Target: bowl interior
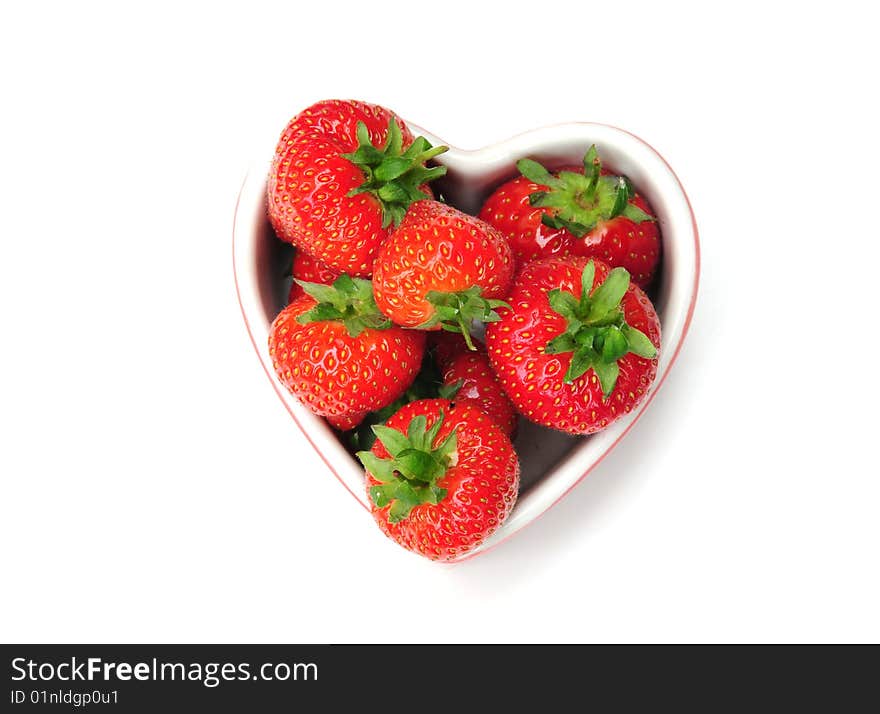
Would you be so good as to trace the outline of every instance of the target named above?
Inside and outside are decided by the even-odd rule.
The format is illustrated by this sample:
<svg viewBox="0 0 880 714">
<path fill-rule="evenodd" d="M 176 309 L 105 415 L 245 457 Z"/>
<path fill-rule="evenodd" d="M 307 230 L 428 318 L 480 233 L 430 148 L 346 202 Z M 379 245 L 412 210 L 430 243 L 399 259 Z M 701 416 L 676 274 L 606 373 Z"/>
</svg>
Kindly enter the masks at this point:
<svg viewBox="0 0 880 714">
<path fill-rule="evenodd" d="M 661 321 L 662 333 L 658 375 L 647 399 L 632 413 L 599 434 L 588 437 L 574 437 L 532 424 L 521 417 L 515 445 L 521 462 L 521 489 L 518 504 L 504 526 L 478 550 L 470 552 L 467 557 L 494 545 L 535 518 L 574 486 L 622 437 L 640 415 L 664 378 L 686 332 L 696 293 L 698 262 L 696 227 L 685 194 L 671 170 L 657 153 L 642 141 L 621 130 L 594 124 L 568 124 L 535 131 L 477 151 L 451 149 L 437 159 L 449 172 L 434 185 L 449 203 L 468 213 L 475 215 L 489 194 L 504 181 L 517 175 L 515 161 L 528 155 L 551 168 L 580 164 L 585 151 L 595 142 L 606 167 L 629 177 L 639 192 L 648 200 L 658 217 L 664 250 L 658 277 L 650 292 Z M 276 238 L 266 216 L 265 180 L 269 164 L 263 164 L 248 175 L 239 198 L 234 235 L 235 270 L 242 310 L 258 354 L 277 391 L 302 430 L 343 484 L 366 506 L 361 467 L 322 418 L 315 417 L 276 383 L 266 349 L 269 324 L 285 305 L 291 278 L 287 276 L 294 249 Z M 413 133 L 422 134 L 436 144 L 443 141 L 414 125 Z"/>
</svg>

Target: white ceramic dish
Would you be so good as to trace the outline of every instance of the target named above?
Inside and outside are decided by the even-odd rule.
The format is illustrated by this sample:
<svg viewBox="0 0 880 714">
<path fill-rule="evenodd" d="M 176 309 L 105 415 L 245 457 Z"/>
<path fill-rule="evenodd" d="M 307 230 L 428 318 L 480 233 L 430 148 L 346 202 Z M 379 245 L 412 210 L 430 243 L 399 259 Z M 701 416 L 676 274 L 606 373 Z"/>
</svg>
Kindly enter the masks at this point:
<svg viewBox="0 0 880 714">
<path fill-rule="evenodd" d="M 573 437 L 547 430 L 521 420 L 516 446 L 522 464 L 521 490 L 516 507 L 504 525 L 478 548 L 462 556 L 462 560 L 481 553 L 516 533 L 550 508 L 594 468 L 622 439 L 655 397 L 680 349 L 694 310 L 699 274 L 699 248 L 697 228 L 686 194 L 672 170 L 652 147 L 628 132 L 609 126 L 590 123 L 570 123 L 538 129 L 473 152 L 451 148 L 437 160 L 448 167 L 448 174 L 434 184 L 452 205 L 474 215 L 495 186 L 516 175 L 515 161 L 527 155 L 551 167 L 580 164 L 586 149 L 595 142 L 605 165 L 616 172 L 628 176 L 653 207 L 659 220 L 663 244 L 661 275 L 653 296 L 662 326 L 661 350 L 657 377 L 646 399 L 638 408 L 600 433 L 589 437 Z M 236 285 L 244 319 L 263 368 L 296 423 L 336 477 L 364 507 L 368 508 L 361 465 L 348 453 L 323 419 L 314 415 L 279 385 L 274 375 L 267 346 L 269 324 L 285 304 L 288 284 L 285 274 L 292 248 L 276 238 L 266 218 L 266 179 L 269 162 L 256 165 L 246 176 L 236 207 L 233 234 L 233 260 Z M 423 135 L 436 145 L 444 141 L 411 124 L 414 135 Z"/>
</svg>

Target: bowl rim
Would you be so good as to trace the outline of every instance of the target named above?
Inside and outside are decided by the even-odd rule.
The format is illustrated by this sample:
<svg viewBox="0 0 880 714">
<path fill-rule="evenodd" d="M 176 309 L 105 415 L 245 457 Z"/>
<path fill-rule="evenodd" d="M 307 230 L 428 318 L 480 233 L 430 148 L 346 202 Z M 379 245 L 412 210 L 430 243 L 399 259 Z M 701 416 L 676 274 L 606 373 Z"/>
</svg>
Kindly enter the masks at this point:
<svg viewBox="0 0 880 714">
<path fill-rule="evenodd" d="M 456 564 L 488 551 L 524 529 L 562 500 L 621 442 L 646 410 L 658 392 L 680 352 L 689 331 L 696 305 L 700 282 L 701 262 L 699 231 L 691 202 L 679 178 L 667 161 L 652 145 L 631 132 L 612 125 L 594 122 L 563 122 L 523 132 L 474 150 L 462 149 L 449 145 L 449 151 L 437 159 L 446 164 L 481 162 L 482 157 L 497 154 L 504 163 L 504 154 L 523 153 L 525 145 L 538 146 L 542 140 L 552 142 L 551 138 L 593 142 L 596 134 L 622 142 L 646 150 L 667 171 L 668 187 L 683 199 L 690 224 L 684 227 L 692 234 L 693 276 L 683 321 L 671 354 L 650 388 L 647 397 L 622 422 L 614 439 L 603 447 L 595 458 L 565 488 L 539 504 L 533 514 L 510 529 L 511 517 L 481 544 L 448 563 Z M 336 440 L 329 427 L 321 418 L 311 414 L 280 386 L 272 370 L 265 347 L 260 348 L 250 316 L 251 310 L 260 302 L 255 277 L 244 268 L 248 257 L 252 257 L 254 246 L 252 223 L 255 213 L 255 202 L 260 202 L 265 214 L 265 183 L 271 161 L 263 161 L 254 164 L 243 179 L 233 214 L 232 247 L 233 274 L 237 299 L 249 338 L 263 369 L 273 388 L 299 429 L 330 471 L 363 508 L 369 512 L 365 489 L 356 492 L 346 478 L 341 474 L 325 449 L 329 442 L 317 443 L 310 428 L 303 422 L 318 423 Z M 439 138 L 415 124 L 406 122 L 413 132 L 424 135 L 433 143 L 442 142 Z M 336 441 L 337 451 L 343 451 L 350 462 L 349 453 Z"/>
</svg>

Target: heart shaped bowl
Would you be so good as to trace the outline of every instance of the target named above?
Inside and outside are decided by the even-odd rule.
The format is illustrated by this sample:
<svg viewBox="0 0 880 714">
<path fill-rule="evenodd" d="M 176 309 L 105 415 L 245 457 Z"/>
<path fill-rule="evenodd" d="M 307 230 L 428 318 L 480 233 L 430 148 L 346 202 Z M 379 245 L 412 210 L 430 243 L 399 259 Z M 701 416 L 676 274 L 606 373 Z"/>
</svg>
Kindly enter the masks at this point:
<svg viewBox="0 0 880 714">
<path fill-rule="evenodd" d="M 452 147 L 437 160 L 448 168 L 448 173 L 434 185 L 453 206 L 475 215 L 494 188 L 516 175 L 515 161 L 528 156 L 551 168 L 580 164 L 588 147 L 595 143 L 604 164 L 616 174 L 626 175 L 654 209 L 660 225 L 662 240 L 662 259 L 659 277 L 651 294 L 662 324 L 662 338 L 657 376 L 644 402 L 600 433 L 587 437 L 574 437 L 520 420 L 515 446 L 521 462 L 521 485 L 518 501 L 508 520 L 479 547 L 463 555 L 461 561 L 483 552 L 518 532 L 566 495 L 583 478 L 623 439 L 659 390 L 683 343 L 694 310 L 699 278 L 699 244 L 696 224 L 687 196 L 673 171 L 659 154 L 641 139 L 621 129 L 594 123 L 569 123 L 538 129 L 479 150 L 467 151 Z M 244 320 L 259 359 L 276 392 L 303 433 L 339 481 L 368 510 L 362 468 L 323 419 L 314 415 L 277 383 L 268 352 L 268 330 L 272 321 L 285 305 L 290 279 L 285 273 L 290 263 L 293 247 L 277 239 L 267 219 L 266 183 L 270 162 L 256 165 L 245 178 L 235 211 L 233 235 L 233 260 L 236 286 Z M 434 146 L 445 142 L 416 126 L 410 125 L 414 135 L 424 135 Z"/>
</svg>

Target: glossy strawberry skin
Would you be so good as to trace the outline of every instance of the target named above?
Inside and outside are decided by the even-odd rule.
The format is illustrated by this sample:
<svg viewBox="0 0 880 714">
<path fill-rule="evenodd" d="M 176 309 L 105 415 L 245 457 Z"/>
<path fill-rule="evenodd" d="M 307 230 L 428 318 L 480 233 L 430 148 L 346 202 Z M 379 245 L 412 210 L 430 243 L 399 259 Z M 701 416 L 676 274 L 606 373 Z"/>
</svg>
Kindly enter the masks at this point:
<svg viewBox="0 0 880 714">
<path fill-rule="evenodd" d="M 607 400 L 592 368 L 568 385 L 562 381 L 571 361 L 571 353 L 546 354 L 544 349 L 548 341 L 565 331 L 566 320 L 551 308 L 547 296 L 549 289 L 560 288 L 578 296 L 581 290 L 581 275 L 588 258 L 547 258 L 529 263 L 519 273 L 508 300 L 512 310 L 500 309 L 501 321 L 487 325 L 486 335 L 490 361 L 506 392 L 520 413 L 536 423 L 573 434 L 590 434 L 600 431 L 637 406 L 644 398 L 656 375 L 657 359 L 643 358 L 631 353 L 624 355 L 618 362 L 620 372 L 615 386 Z M 658 350 L 660 346 L 660 323 L 653 306 L 641 288 L 631 284 L 621 302 L 627 324 L 645 334 Z M 604 280 L 610 268 L 599 261 L 594 261 L 596 267 L 594 288 Z"/>
<path fill-rule="evenodd" d="M 484 345 L 474 338 L 476 351 L 470 350 L 461 335 L 445 331 L 431 333 L 430 343 L 434 350 L 434 356 L 443 378 L 444 385 L 461 385 L 454 398 L 455 404 L 470 404 L 481 409 L 512 439 L 515 433 L 517 418 L 516 410 L 504 391 L 491 365 Z"/>
<path fill-rule="evenodd" d="M 292 277 L 297 280 L 308 282 L 330 285 L 339 277 L 340 273 L 303 251 L 297 251 L 292 264 Z M 305 294 L 301 286 L 293 281 L 289 292 L 288 303 L 292 302 L 299 297 Z"/>
<path fill-rule="evenodd" d="M 521 176 L 502 185 L 486 201 L 479 214 L 480 218 L 497 228 L 508 240 L 519 264 L 538 259 L 573 255 L 597 258 L 611 266 L 626 268 L 636 284 L 644 288 L 649 285 L 657 269 L 661 250 L 660 235 L 657 221 L 635 222 L 621 215 L 602 222 L 580 239 L 564 228 L 553 228 L 542 223 L 541 217 L 550 209 L 530 206 L 529 196 L 536 191 L 545 191 L 547 187 Z M 636 195 L 630 202 L 652 216 L 651 208 L 642 196 Z M 564 170 L 580 172 L 580 167 L 570 167 Z"/>
<path fill-rule="evenodd" d="M 296 245 L 334 269 L 355 276 L 369 276 L 379 247 L 393 226 L 383 229 L 381 205 L 372 194 L 346 195 L 364 182 L 364 175 L 360 168 L 341 155 L 357 150 L 356 126 L 359 121 L 365 124 L 375 146 L 385 142 L 392 113 L 383 107 L 358 101 L 326 100 L 309 107 L 291 120 L 279 139 L 268 180 L 269 218 L 279 238 Z M 412 133 L 398 118 L 404 148 L 413 142 Z"/>
<path fill-rule="evenodd" d="M 359 413 L 347 414 L 340 416 L 329 416 L 325 417 L 328 423 L 336 429 L 343 432 L 351 430 L 357 427 L 365 418 L 369 412 L 357 412 Z"/>
<path fill-rule="evenodd" d="M 478 546 L 506 520 L 516 501 L 519 485 L 519 462 L 510 440 L 485 413 L 471 405 L 460 404 L 441 399 L 425 399 L 406 404 L 386 422 L 387 426 L 406 434 L 410 421 L 420 414 L 426 416 L 428 428 L 434 423 L 443 409 L 444 421 L 435 441 L 436 446 L 456 429 L 458 444 L 455 465 L 450 467 L 438 485 L 447 490 L 447 496 L 436 505 L 424 504 L 416 506 L 404 520 L 389 524 L 388 515 L 389 507 L 378 508 L 371 502 L 371 511 L 381 531 L 405 548 L 433 560 L 452 560 Z M 377 440 L 371 451 L 381 458 L 389 458 L 389 453 L 381 442 Z M 367 471 L 366 478 L 367 492 L 379 482 Z"/>
<path fill-rule="evenodd" d="M 541 223 L 541 217 L 548 209 L 532 207 L 529 202 L 529 195 L 546 187 L 520 176 L 503 184 L 489 197 L 480 210 L 479 218 L 498 229 L 508 240 L 518 265 L 522 267 L 526 262 L 542 258 L 569 255 L 570 245 L 576 237 L 564 229 L 555 229 Z"/>
<path fill-rule="evenodd" d="M 612 267 L 623 267 L 629 272 L 635 284 L 644 289 L 650 284 L 656 272 L 660 257 L 661 247 L 659 230 L 657 221 L 646 221 L 637 223 L 623 216 L 618 216 L 602 223 L 582 238 L 572 236 L 573 240 L 569 247 L 571 255 L 597 258 Z M 647 213 L 653 215 L 651 208 L 642 196 L 636 195 L 630 202 Z"/>
<path fill-rule="evenodd" d="M 300 325 L 295 318 L 317 305 L 314 299 L 306 294 L 288 305 L 275 319 L 270 329 L 269 350 L 275 371 L 282 384 L 314 413 L 329 418 L 341 428 L 352 428 L 368 412 L 382 408 L 399 397 L 411 383 L 419 370 L 425 347 L 424 334 L 395 327 L 384 330 L 365 329 L 358 337 L 351 337 L 341 322 L 325 321 Z"/>
<path fill-rule="evenodd" d="M 402 222 L 381 248 L 374 265 L 373 283 L 376 302 L 380 310 L 399 326 L 416 327 L 427 321 L 434 313 L 434 307 L 424 298 L 429 291 L 458 292 L 476 285 L 482 288 L 484 299 L 502 299 L 506 294 L 514 273 L 514 259 L 506 239 L 496 230 L 487 224 L 452 207 L 433 200 L 423 200 L 412 204 Z"/>
</svg>

